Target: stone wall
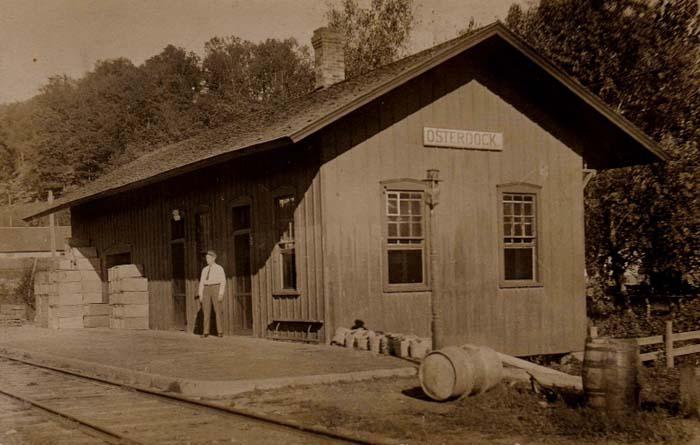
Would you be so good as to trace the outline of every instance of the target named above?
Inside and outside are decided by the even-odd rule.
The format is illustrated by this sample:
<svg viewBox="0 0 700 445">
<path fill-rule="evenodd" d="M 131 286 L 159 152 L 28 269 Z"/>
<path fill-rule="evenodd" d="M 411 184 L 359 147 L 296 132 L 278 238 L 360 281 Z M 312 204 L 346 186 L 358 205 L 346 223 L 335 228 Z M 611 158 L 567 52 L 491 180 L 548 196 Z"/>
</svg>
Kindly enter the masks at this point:
<svg viewBox="0 0 700 445">
<path fill-rule="evenodd" d="M 72 240 L 65 247 L 64 256 L 57 263 L 54 271 L 40 271 L 35 274 L 34 289 L 36 310 L 35 325 L 54 329 L 83 328 L 149 329 L 149 308 L 148 281 L 143 275 L 141 266 L 131 264 L 112 267 L 108 271 L 108 298 L 104 297 L 104 284 L 100 275 L 101 261 L 97 254 L 96 249 L 77 240 Z"/>
<path fill-rule="evenodd" d="M 109 288 L 109 303 L 111 307 L 111 312 L 109 320 L 109 327 L 115 329 L 149 329 L 149 306 L 148 281 L 143 275 L 141 266 L 132 264 L 115 266 L 108 270 Z"/>
</svg>

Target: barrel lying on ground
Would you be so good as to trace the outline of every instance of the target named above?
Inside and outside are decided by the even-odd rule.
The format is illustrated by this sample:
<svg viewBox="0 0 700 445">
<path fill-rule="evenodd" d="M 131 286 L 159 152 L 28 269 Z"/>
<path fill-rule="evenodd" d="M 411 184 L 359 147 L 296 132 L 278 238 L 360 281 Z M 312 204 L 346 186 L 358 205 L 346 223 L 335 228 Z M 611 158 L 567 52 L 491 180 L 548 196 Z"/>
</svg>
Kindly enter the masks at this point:
<svg viewBox="0 0 700 445">
<path fill-rule="evenodd" d="M 474 395 L 482 393 L 494 387 L 501 381 L 503 369 L 501 361 L 496 352 L 488 347 L 470 345 L 451 346 L 428 353 L 421 363 L 419 377 L 423 391 L 434 400 L 443 401 L 466 395 Z"/>
<path fill-rule="evenodd" d="M 639 406 L 639 395 L 640 389 L 638 380 L 639 350 L 636 344 L 626 340 L 605 338 L 595 338 L 587 340 L 584 356 L 583 371 L 582 375 L 584 391 L 587 403 L 592 408 L 606 411 L 610 413 L 616 413 L 636 410 Z"/>
</svg>

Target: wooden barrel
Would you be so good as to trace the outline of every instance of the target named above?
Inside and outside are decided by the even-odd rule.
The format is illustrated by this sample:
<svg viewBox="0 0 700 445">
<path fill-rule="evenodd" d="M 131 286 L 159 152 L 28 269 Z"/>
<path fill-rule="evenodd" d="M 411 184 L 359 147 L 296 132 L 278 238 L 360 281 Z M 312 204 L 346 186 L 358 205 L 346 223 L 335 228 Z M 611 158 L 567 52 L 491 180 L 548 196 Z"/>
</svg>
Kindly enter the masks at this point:
<svg viewBox="0 0 700 445">
<path fill-rule="evenodd" d="M 349 331 L 345 336 L 344 346 L 347 348 L 353 348 L 355 344 L 355 341 L 356 335 L 353 331 Z"/>
<path fill-rule="evenodd" d="M 343 346 L 345 343 L 345 339 L 346 335 L 351 331 L 349 329 L 341 327 L 339 327 L 338 329 L 337 327 L 335 334 L 331 340 L 331 344 L 335 344 Z"/>
<path fill-rule="evenodd" d="M 409 357 L 417 359 L 423 359 L 426 355 L 430 349 L 430 345 L 429 342 L 423 339 L 416 339 L 410 341 L 409 346 Z"/>
<path fill-rule="evenodd" d="M 355 347 L 360 350 L 368 350 L 369 342 L 369 338 L 365 335 L 356 335 L 355 338 Z"/>
<path fill-rule="evenodd" d="M 419 374 L 419 379 L 424 392 L 434 400 L 443 401 L 466 395 L 473 395 L 482 393 L 499 383 L 502 377 L 502 364 L 496 352 L 489 348 L 470 345 L 465 345 L 460 347 L 452 346 L 428 353 L 421 363 Z"/>
<path fill-rule="evenodd" d="M 503 368 L 501 360 L 496 351 L 487 347 L 467 344 L 460 347 L 467 352 L 469 359 L 475 364 L 475 368 L 480 371 L 476 373 L 472 391 L 470 395 L 480 394 L 494 387 L 500 383 L 503 377 Z"/>
<path fill-rule="evenodd" d="M 639 387 L 638 376 L 639 354 L 638 346 L 630 341 L 605 338 L 594 338 L 587 341 L 585 349 L 582 377 L 585 397 L 588 405 L 593 408 L 604 410 L 611 413 L 636 410 L 639 406 Z"/>
<path fill-rule="evenodd" d="M 374 353 L 378 355 L 381 349 L 380 346 L 382 337 L 378 335 L 375 335 L 369 338 L 369 350 Z"/>
</svg>

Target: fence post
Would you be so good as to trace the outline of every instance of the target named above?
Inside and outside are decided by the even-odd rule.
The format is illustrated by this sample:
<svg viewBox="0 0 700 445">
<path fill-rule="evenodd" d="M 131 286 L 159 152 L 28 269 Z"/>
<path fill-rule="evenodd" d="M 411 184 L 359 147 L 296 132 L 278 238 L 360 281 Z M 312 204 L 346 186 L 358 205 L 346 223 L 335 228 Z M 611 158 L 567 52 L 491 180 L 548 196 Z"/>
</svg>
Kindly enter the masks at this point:
<svg viewBox="0 0 700 445">
<path fill-rule="evenodd" d="M 49 216 L 50 238 L 51 254 L 52 258 L 56 256 L 56 240 L 55 223 L 55 219 L 53 211 Z M 53 191 L 49 189 L 48 194 L 48 202 L 52 204 L 54 200 Z"/>
<path fill-rule="evenodd" d="M 588 331 L 589 329 L 589 338 L 593 339 L 598 337 L 598 331 L 596 326 L 589 326 Z"/>
<path fill-rule="evenodd" d="M 667 320 L 665 325 L 665 329 L 664 342 L 665 347 L 666 367 L 669 368 L 674 368 L 673 341 L 673 324 L 672 320 Z"/>
</svg>

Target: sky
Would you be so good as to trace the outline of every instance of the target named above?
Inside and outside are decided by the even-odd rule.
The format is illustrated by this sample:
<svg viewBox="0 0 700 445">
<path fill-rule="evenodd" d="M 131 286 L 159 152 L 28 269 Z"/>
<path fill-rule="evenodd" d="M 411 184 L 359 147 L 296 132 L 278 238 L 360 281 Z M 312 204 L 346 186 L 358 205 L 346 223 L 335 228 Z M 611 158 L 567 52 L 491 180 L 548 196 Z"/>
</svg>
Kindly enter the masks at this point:
<svg viewBox="0 0 700 445">
<path fill-rule="evenodd" d="M 76 78 L 91 70 L 97 60 L 124 57 L 138 65 L 170 43 L 201 54 L 205 42 L 214 36 L 236 35 L 255 42 L 269 38 L 295 37 L 301 44 L 309 44 L 313 30 L 325 24 L 325 12 L 329 4 L 338 4 L 340 0 L 0 0 L 0 103 L 27 99 L 36 93 L 51 75 L 64 74 Z M 409 52 L 415 52 L 453 37 L 465 27 L 472 16 L 478 24 L 485 25 L 497 19 L 504 19 L 511 4 L 517 2 L 526 5 L 533 0 L 414 0 L 416 23 Z M 360 0 L 360 4 L 368 4 L 370 0 Z"/>
</svg>

